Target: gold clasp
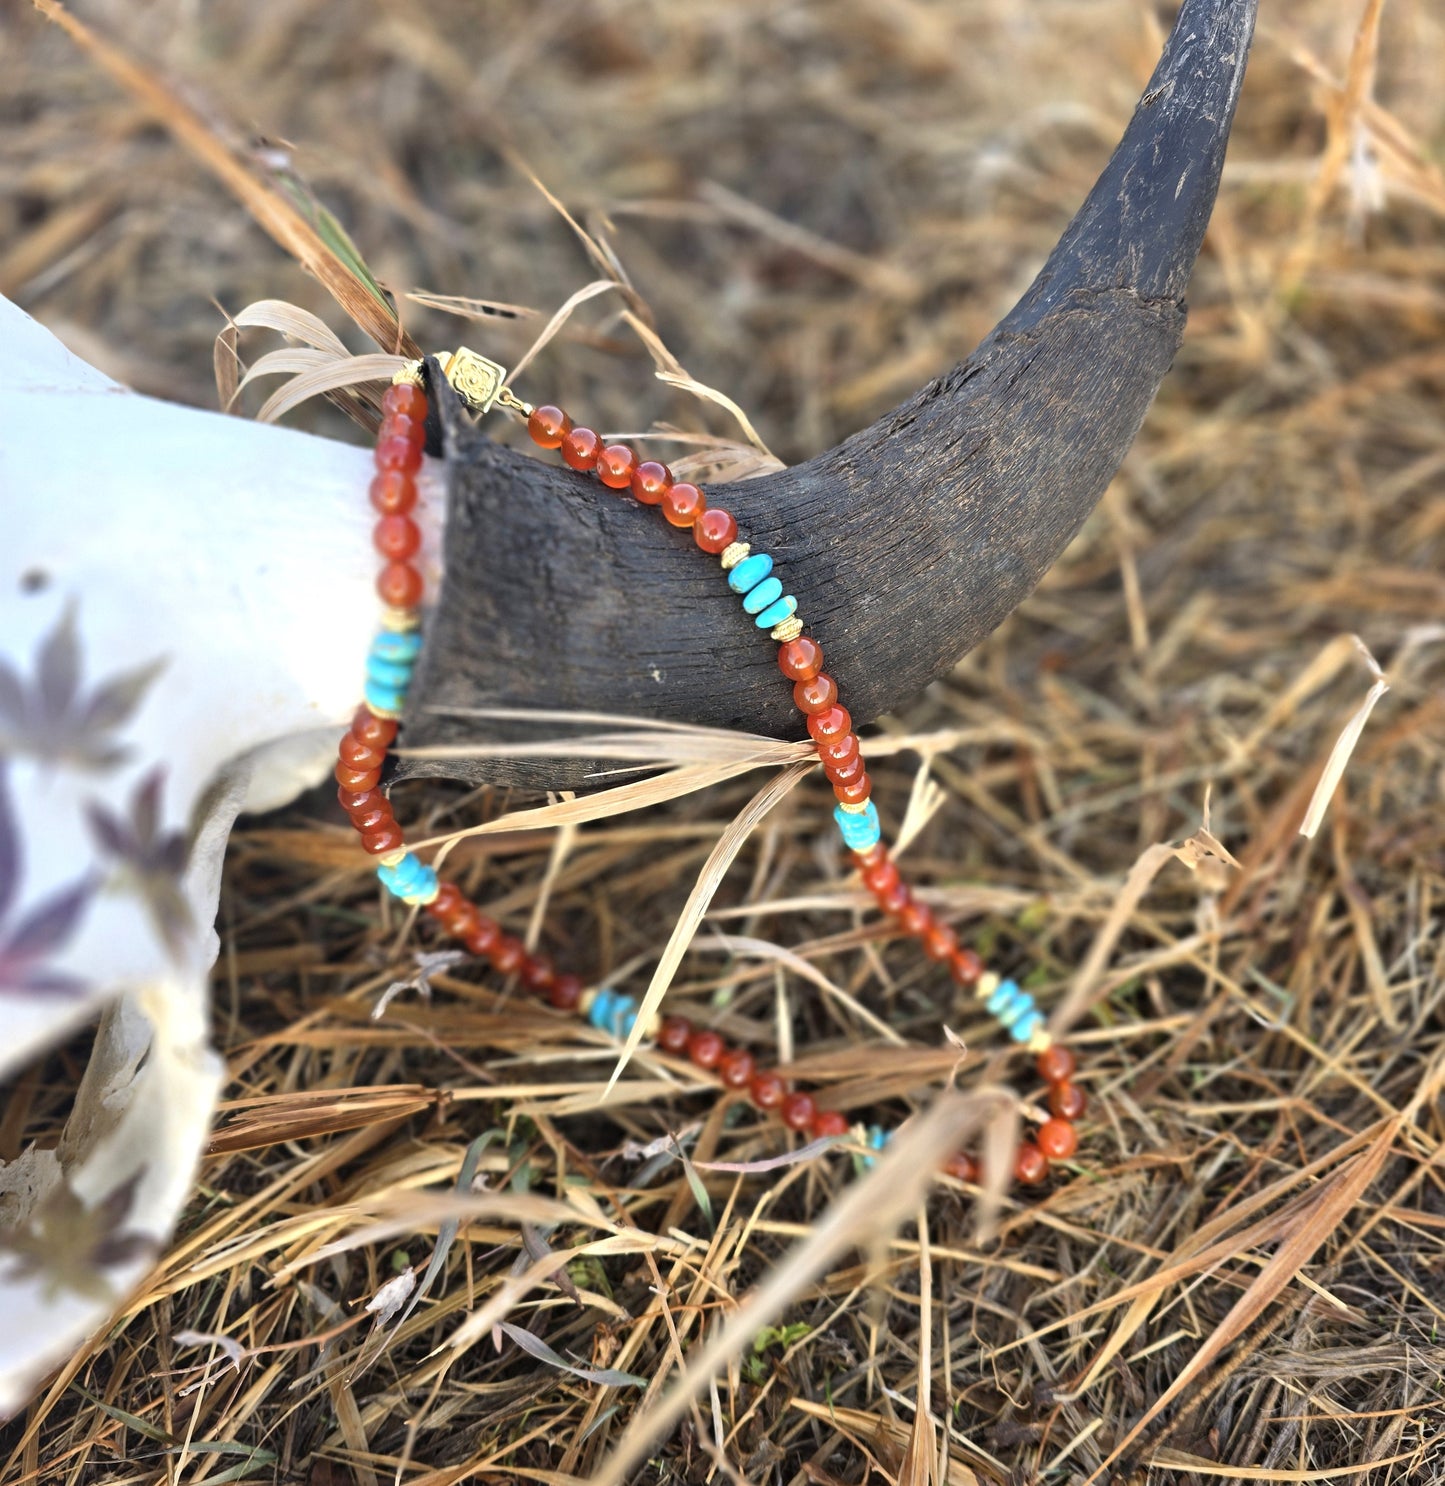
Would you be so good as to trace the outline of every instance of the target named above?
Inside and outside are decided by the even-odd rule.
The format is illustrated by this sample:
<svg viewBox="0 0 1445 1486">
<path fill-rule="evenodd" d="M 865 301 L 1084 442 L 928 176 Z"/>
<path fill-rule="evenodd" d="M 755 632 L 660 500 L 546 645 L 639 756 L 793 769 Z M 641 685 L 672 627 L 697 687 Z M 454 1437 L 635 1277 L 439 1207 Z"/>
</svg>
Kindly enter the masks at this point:
<svg viewBox="0 0 1445 1486">
<path fill-rule="evenodd" d="M 533 407 L 516 396 L 506 384 L 506 368 L 479 353 L 464 347 L 452 352 L 437 352 L 436 357 L 448 382 L 461 398 L 471 412 L 479 418 L 498 405 L 525 417 L 530 415 Z M 420 361 L 407 363 L 396 375 L 394 381 L 420 382 Z"/>
</svg>

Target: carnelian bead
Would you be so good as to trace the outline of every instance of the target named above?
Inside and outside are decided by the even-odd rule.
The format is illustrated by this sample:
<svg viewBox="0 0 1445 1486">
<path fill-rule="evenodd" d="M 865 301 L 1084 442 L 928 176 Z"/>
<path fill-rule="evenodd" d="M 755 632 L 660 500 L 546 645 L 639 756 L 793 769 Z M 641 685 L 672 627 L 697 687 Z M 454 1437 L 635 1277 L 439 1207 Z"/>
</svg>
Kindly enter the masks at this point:
<svg viewBox="0 0 1445 1486">
<path fill-rule="evenodd" d="M 899 881 L 901 875 L 896 863 L 889 859 L 883 861 L 866 869 L 862 875 L 865 886 L 876 895 L 888 890 Z"/>
<path fill-rule="evenodd" d="M 820 672 L 815 676 L 798 681 L 794 688 L 794 699 L 797 709 L 808 715 L 820 713 L 832 706 L 837 700 L 837 685 L 830 676 Z"/>
<path fill-rule="evenodd" d="M 390 562 L 381 570 L 376 583 L 376 589 L 383 602 L 391 608 L 408 609 L 414 607 L 420 602 L 424 589 L 422 577 L 415 568 L 404 562 Z"/>
<path fill-rule="evenodd" d="M 337 790 L 337 798 L 342 808 L 348 815 L 368 808 L 378 802 L 385 802 L 385 798 L 379 790 L 354 791 L 342 786 Z"/>
<path fill-rule="evenodd" d="M 905 882 L 900 879 L 887 889 L 875 894 L 879 906 L 887 915 L 896 916 L 902 914 L 912 901 L 911 891 Z"/>
<path fill-rule="evenodd" d="M 888 853 L 887 848 L 881 840 L 865 851 L 852 853 L 854 864 L 861 873 L 877 866 L 888 860 Z"/>
<path fill-rule="evenodd" d="M 380 555 L 394 561 L 402 561 L 414 555 L 420 549 L 421 541 L 419 528 L 407 515 L 385 515 L 376 524 L 373 535 L 374 546 Z"/>
<path fill-rule="evenodd" d="M 422 449 L 408 439 L 399 435 L 380 438 L 375 448 L 374 461 L 378 471 L 399 470 L 409 475 L 415 473 L 420 467 L 422 459 Z"/>
<path fill-rule="evenodd" d="M 808 732 L 815 741 L 820 742 L 843 738 L 851 734 L 852 722 L 851 717 L 846 708 L 836 704 L 808 718 L 807 726 Z"/>
<path fill-rule="evenodd" d="M 787 1094 L 786 1086 L 783 1080 L 776 1072 L 764 1071 L 754 1074 L 749 1087 L 750 1098 L 757 1107 L 763 1110 L 771 1110 L 778 1107 L 783 1101 Z"/>
<path fill-rule="evenodd" d="M 393 383 L 384 394 L 381 405 L 384 416 L 396 416 L 425 419 L 428 403 L 423 388 L 411 383 Z"/>
<path fill-rule="evenodd" d="M 528 955 L 521 968 L 521 978 L 524 985 L 530 991 L 540 994 L 546 992 L 555 978 L 555 969 L 551 960 L 546 956 L 532 956 Z"/>
<path fill-rule="evenodd" d="M 854 783 L 866 773 L 866 765 L 860 753 L 855 753 L 841 762 L 823 760 L 823 772 L 832 785 L 845 785 Z"/>
<path fill-rule="evenodd" d="M 367 770 L 380 768 L 386 757 L 386 749 L 369 746 L 357 739 L 353 733 L 349 732 L 343 736 L 338 748 L 339 760 L 354 770 Z"/>
<path fill-rule="evenodd" d="M 410 475 L 395 469 L 381 472 L 371 482 L 369 493 L 371 505 L 383 515 L 394 514 L 405 514 L 415 506 L 417 499 L 416 486 Z"/>
<path fill-rule="evenodd" d="M 865 771 L 848 783 L 833 780 L 835 797 L 843 804 L 865 804 L 871 795 L 871 780 Z"/>
<path fill-rule="evenodd" d="M 960 1152 L 949 1157 L 944 1166 L 944 1170 L 947 1175 L 961 1181 L 976 1184 L 980 1174 L 978 1164 L 975 1159 L 966 1153 Z"/>
<path fill-rule="evenodd" d="M 360 742 L 374 748 L 387 749 L 395 738 L 398 728 L 397 722 L 393 719 L 379 717 L 366 706 L 361 706 L 353 716 L 350 731 Z"/>
<path fill-rule="evenodd" d="M 922 938 L 934 925 L 934 919 L 931 910 L 925 905 L 914 900 L 907 904 L 899 913 L 899 926 L 910 936 Z"/>
<path fill-rule="evenodd" d="M 565 462 L 572 468 L 581 472 L 587 472 L 594 468 L 602 447 L 600 435 L 594 430 L 586 427 L 573 427 L 561 441 L 560 452 Z"/>
<path fill-rule="evenodd" d="M 736 1089 L 747 1088 L 755 1071 L 755 1060 L 752 1054 L 744 1049 L 733 1049 L 725 1053 L 718 1065 L 719 1075 L 725 1086 Z"/>
<path fill-rule="evenodd" d="M 716 1032 L 709 1029 L 700 1029 L 693 1032 L 687 1043 L 687 1054 L 691 1061 L 697 1066 L 703 1069 L 711 1069 L 717 1066 L 727 1049 L 723 1038 Z"/>
<path fill-rule="evenodd" d="M 458 912 L 466 903 L 465 897 L 454 883 L 444 881 L 439 884 L 437 896 L 427 907 L 427 911 L 439 920 L 444 922 Z"/>
<path fill-rule="evenodd" d="M 534 409 L 528 417 L 527 430 L 534 442 L 544 449 L 554 450 L 559 448 L 567 434 L 571 432 L 573 425 L 569 416 L 559 408 L 551 405 L 545 405 Z"/>
<path fill-rule="evenodd" d="M 1044 1179 L 1048 1170 L 1048 1160 L 1038 1146 L 1029 1142 L 1023 1142 L 1019 1146 L 1015 1156 L 1014 1175 L 1022 1185 L 1036 1185 Z"/>
<path fill-rule="evenodd" d="M 394 817 L 389 805 L 383 800 L 377 804 L 351 813 L 349 818 L 352 825 L 357 831 L 363 834 L 393 820 Z"/>
<path fill-rule="evenodd" d="M 583 983 L 579 977 L 574 974 L 560 974 L 554 978 L 546 993 L 548 1003 L 556 1009 L 569 1012 L 575 1010 L 583 993 Z"/>
<path fill-rule="evenodd" d="M 377 767 L 367 770 L 353 769 L 339 759 L 333 772 L 339 784 L 348 789 L 356 791 L 364 791 L 372 789 L 379 783 L 381 768 Z"/>
<path fill-rule="evenodd" d="M 632 474 L 638 463 L 636 455 L 630 447 L 622 444 L 615 444 L 603 448 L 596 460 L 596 472 L 601 483 L 610 489 L 621 490 L 630 488 Z"/>
<path fill-rule="evenodd" d="M 404 844 L 404 834 L 394 820 L 363 833 L 361 840 L 362 847 L 368 854 L 379 855 L 400 849 Z"/>
<path fill-rule="evenodd" d="M 693 1030 L 691 1022 L 685 1017 L 671 1016 L 664 1019 L 657 1035 L 657 1041 L 660 1048 L 667 1052 L 679 1055 L 684 1054 Z"/>
<path fill-rule="evenodd" d="M 937 963 L 945 963 L 951 960 L 958 947 L 957 935 L 953 929 L 934 921 L 922 935 L 924 952 L 929 959 Z"/>
<path fill-rule="evenodd" d="M 654 505 L 660 504 L 665 493 L 673 483 L 672 473 L 666 465 L 655 461 L 647 461 L 638 465 L 632 474 L 630 483 L 634 497 L 643 504 Z"/>
<path fill-rule="evenodd" d="M 847 1135 L 850 1128 L 848 1120 L 842 1112 L 835 1110 L 817 1110 L 814 1115 L 811 1123 L 810 1132 L 816 1138 L 834 1137 Z"/>
<path fill-rule="evenodd" d="M 521 969 L 527 957 L 527 953 L 523 942 L 514 936 L 503 934 L 489 952 L 489 957 L 494 968 L 503 975 L 510 975 Z"/>
<path fill-rule="evenodd" d="M 965 989 L 969 989 L 976 985 L 983 972 L 982 960 L 972 948 L 962 948 L 953 955 L 950 964 L 950 972 L 955 982 Z"/>
<path fill-rule="evenodd" d="M 1053 1045 L 1039 1054 L 1036 1063 L 1037 1074 L 1047 1083 L 1053 1084 L 1065 1082 L 1071 1078 L 1076 1068 L 1076 1060 L 1071 1050 L 1059 1045 Z"/>
<path fill-rule="evenodd" d="M 720 554 L 737 539 L 738 529 L 737 521 L 730 512 L 717 507 L 709 507 L 696 520 L 693 525 L 694 540 L 699 549 L 712 555 Z"/>
<path fill-rule="evenodd" d="M 480 958 L 488 957 L 502 937 L 500 926 L 496 921 L 485 915 L 479 914 L 475 922 L 462 937 L 462 941 L 469 952 Z"/>
<path fill-rule="evenodd" d="M 464 900 L 452 914 L 443 921 L 444 928 L 453 936 L 464 943 L 480 922 L 481 916 L 480 911 L 470 902 Z"/>
<path fill-rule="evenodd" d="M 811 1095 L 803 1092 L 796 1092 L 786 1096 L 782 1102 L 779 1113 L 784 1124 L 796 1131 L 808 1130 L 816 1114 L 816 1105 Z"/>
<path fill-rule="evenodd" d="M 1087 1107 L 1087 1097 L 1083 1089 L 1078 1085 L 1069 1081 L 1064 1081 L 1051 1085 L 1047 1097 L 1047 1103 L 1052 1113 L 1062 1119 L 1076 1121 L 1082 1117 Z"/>
<path fill-rule="evenodd" d="M 707 509 L 705 496 L 697 486 L 687 482 L 676 482 L 665 491 L 660 502 L 662 513 L 669 523 L 678 527 L 690 527 Z"/>
<path fill-rule="evenodd" d="M 818 675 L 822 668 L 823 654 L 821 646 L 809 636 L 802 635 L 780 645 L 778 656 L 779 668 L 784 676 L 795 681 L 806 681 Z"/>
<path fill-rule="evenodd" d="M 1077 1131 L 1072 1123 L 1067 1119 L 1056 1117 L 1045 1122 L 1039 1127 L 1036 1137 L 1037 1145 L 1047 1159 L 1053 1161 L 1066 1160 L 1074 1154 L 1078 1145 Z"/>
<path fill-rule="evenodd" d="M 853 733 L 849 732 L 839 737 L 832 737 L 819 741 L 816 746 L 819 757 L 825 764 L 840 767 L 849 763 L 859 756 L 859 741 Z"/>
<path fill-rule="evenodd" d="M 405 416 L 387 416 L 381 423 L 377 437 L 379 442 L 389 438 L 403 438 L 420 448 L 425 444 L 425 426 L 424 421 Z"/>
</svg>

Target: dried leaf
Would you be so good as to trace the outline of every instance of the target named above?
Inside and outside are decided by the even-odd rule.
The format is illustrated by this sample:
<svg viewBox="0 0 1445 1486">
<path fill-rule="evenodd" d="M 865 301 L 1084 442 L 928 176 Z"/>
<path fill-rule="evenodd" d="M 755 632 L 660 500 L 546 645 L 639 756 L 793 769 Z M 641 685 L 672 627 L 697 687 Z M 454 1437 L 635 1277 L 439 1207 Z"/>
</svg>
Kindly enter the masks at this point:
<svg viewBox="0 0 1445 1486">
<path fill-rule="evenodd" d="M 532 1333 L 509 1322 L 498 1322 L 499 1329 L 530 1355 L 547 1364 L 555 1367 L 584 1381 L 602 1386 L 617 1387 L 631 1386 L 646 1387 L 647 1379 L 616 1369 L 596 1369 L 567 1362 L 543 1341 Z"/>
</svg>

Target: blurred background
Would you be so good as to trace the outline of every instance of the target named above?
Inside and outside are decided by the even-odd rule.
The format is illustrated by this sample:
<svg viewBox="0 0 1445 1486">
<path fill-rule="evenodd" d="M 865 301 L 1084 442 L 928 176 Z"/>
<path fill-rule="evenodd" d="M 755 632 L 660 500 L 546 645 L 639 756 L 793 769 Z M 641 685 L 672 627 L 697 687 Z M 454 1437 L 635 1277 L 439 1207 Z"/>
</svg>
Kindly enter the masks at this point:
<svg viewBox="0 0 1445 1486">
<path fill-rule="evenodd" d="M 1000 1247 L 977 1244 L 967 1202 L 942 1197 L 933 1242 L 940 1311 L 920 1321 L 916 1248 L 893 1250 L 881 1291 L 858 1274 L 798 1295 L 790 1323 L 664 1445 L 639 1480 L 858 1481 L 895 1478 L 912 1428 L 921 1326 L 944 1319 L 930 1356 L 948 1473 L 916 1479 L 1082 1482 L 1219 1328 L 1283 1234 L 1254 1235 L 1207 1284 L 1171 1289 L 1096 1382 L 1073 1392 L 1118 1319 L 1114 1296 L 1162 1269 L 1189 1235 L 1395 1112 L 1406 1111 L 1380 1178 L 1136 1448 L 1127 1480 L 1445 1480 L 1439 1009 L 1445 960 L 1445 15 L 1436 0 L 1265 0 L 1218 204 L 1191 288 L 1189 330 L 1119 479 L 1040 591 L 905 715 L 882 725 L 902 738 L 961 729 L 967 740 L 931 758 L 945 800 L 909 858 L 974 939 L 1042 966 L 1041 996 L 1065 984 L 1147 845 L 1211 826 L 1241 871 L 1161 874 L 1123 939 L 1084 1034 L 1101 1099 L 1085 1162 L 1037 1215 L 1010 1209 Z M 216 136 L 343 227 L 424 345 L 468 343 L 509 364 L 597 267 L 532 175 L 602 244 L 680 363 L 745 410 L 774 453 L 793 462 L 860 427 L 964 357 L 1025 287 L 1100 170 L 1157 59 L 1172 11 L 1139 0 L 436 0 L 423 8 L 346 0 L 85 0 L 73 9 L 209 121 Z M 425 1370 L 436 1335 L 420 1332 L 383 1369 L 324 1387 L 313 1350 L 180 1395 L 200 1354 L 175 1354 L 175 1329 L 292 1342 L 324 1329 L 315 1297 L 269 1288 L 259 1257 L 194 1269 L 162 1265 L 150 1294 L 75 1381 L 0 1438 L 11 1441 L 8 1482 L 587 1478 L 624 1427 L 634 1398 L 486 1347 L 442 1384 Z M 216 339 L 228 313 L 264 298 L 303 305 L 359 350 L 372 349 L 195 156 L 56 26 L 17 0 L 0 10 L 0 287 L 76 352 L 145 394 L 214 408 Z M 394 950 L 347 844 L 319 803 L 237 833 L 223 921 L 221 1048 L 237 1061 L 234 1095 L 458 1076 L 429 1034 L 376 1048 L 338 1034 L 327 1047 L 288 1035 L 348 1012 Z M 648 830 L 598 831 L 550 898 L 560 943 L 594 973 L 645 956 L 663 942 L 701 859 L 695 835 L 744 798 L 727 792 L 665 812 Z M 187 1267 L 239 1193 L 273 1194 L 247 1222 L 336 1213 L 358 1193 L 398 1180 L 399 1152 L 429 1151 L 428 1181 L 453 1180 L 475 1131 L 389 1124 L 352 1159 L 302 1179 L 298 1165 L 340 1138 L 217 1155 L 203 1178 Z M 732 431 L 723 414 L 660 384 L 615 295 L 585 303 L 542 356 L 528 385 L 611 428 Z M 819 798 L 790 804 L 719 908 L 759 902 L 750 931 L 802 949 L 837 921 L 816 906 L 819 884 L 841 886 Z M 774 1225 L 737 1237 L 736 1263 L 704 1266 L 697 1316 L 739 1294 L 828 1206 L 843 1174 L 785 1183 Z M 959 1024 L 906 956 L 826 961 L 908 1037 L 941 1046 L 940 1020 Z M 1373 679 L 1346 636 L 1358 635 L 1391 677 L 1319 838 L 1296 826 L 1337 736 Z M 546 872 L 545 839 L 460 856 L 525 925 Z M 661 1098 L 632 1116 L 564 1120 L 565 1145 L 595 1154 L 654 1137 L 705 1107 Z M 0 1155 L 55 1136 L 76 1060 L 57 1056 L 15 1105 Z M 606 1359 L 631 1335 L 611 1312 L 514 1315 L 567 1355 Z M 790 988 L 802 1042 L 862 1079 L 867 1032 Z M 497 1182 L 522 1161 L 541 1185 L 561 1144 L 543 1098 L 495 1152 Z M 522 1241 L 496 1233 L 452 1266 L 452 1300 L 507 1273 Z M 385 1247 L 311 1277 L 346 1306 L 385 1277 Z M 668 1220 L 707 1233 L 679 1174 L 656 1176 L 643 1228 Z M 589 1278 L 635 1316 L 654 1281 L 635 1262 Z M 766 1037 L 773 973 L 725 1009 Z M 905 752 L 879 776 L 894 820 L 920 776 Z M 459 797 L 444 786 L 410 787 L 408 809 L 450 822 Z M 718 961 L 684 973 L 676 995 L 717 1006 Z M 362 438 L 334 409 L 312 403 L 290 420 L 337 437 Z M 666 1334 L 652 1331 L 628 1355 L 633 1372 L 671 1366 Z M 238 1441 L 252 1454 L 176 1456 L 176 1440 Z"/>
</svg>

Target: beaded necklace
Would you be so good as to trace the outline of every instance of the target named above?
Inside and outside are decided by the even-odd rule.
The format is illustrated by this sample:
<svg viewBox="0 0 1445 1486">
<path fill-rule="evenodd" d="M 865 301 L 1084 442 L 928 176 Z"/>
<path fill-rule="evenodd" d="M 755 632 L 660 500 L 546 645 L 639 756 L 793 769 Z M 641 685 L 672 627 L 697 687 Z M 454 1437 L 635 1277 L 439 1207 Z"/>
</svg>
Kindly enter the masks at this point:
<svg viewBox="0 0 1445 1486">
<path fill-rule="evenodd" d="M 751 550 L 731 512 L 710 503 L 704 491 L 622 443 L 606 445 L 596 430 L 575 424 L 559 407 L 526 405 L 506 387 L 503 368 L 474 352 L 463 350 L 440 357 L 444 377 L 469 408 L 480 415 L 500 405 L 525 418 L 529 435 L 540 448 L 558 451 L 566 465 L 657 509 L 672 526 L 691 530 L 696 547 L 719 560 L 729 586 L 757 627 L 778 644 L 778 668 L 788 680 L 837 801 L 833 815 L 863 882 L 886 914 L 992 1014 L 1013 1040 L 1034 1052 L 1050 1114 L 1016 1150 L 1013 1175 L 1024 1186 L 1042 1182 L 1052 1161 L 1067 1160 L 1077 1149 L 1076 1123 L 1087 1105 L 1072 1052 L 1054 1042 L 1030 993 L 994 972 L 913 894 L 886 846 L 857 736 L 833 678 L 823 671 L 823 648 L 809 635 L 768 554 Z M 620 1039 L 631 1035 L 639 1018 L 635 999 L 605 986 L 591 987 L 526 946 L 410 852 L 379 782 L 421 646 L 419 626 L 424 584 L 414 559 L 421 535 L 412 518 L 428 408 L 422 361 L 404 367 L 384 396 L 369 500 L 379 514 L 373 542 L 384 562 L 376 584 L 384 609 L 368 656 L 364 699 L 338 749 L 338 797 L 387 889 L 406 904 L 425 908 L 446 932 L 504 976 L 514 976 L 548 1004 Z M 854 1135 L 868 1150 L 881 1150 L 891 1133 L 877 1126 L 852 1126 L 842 1112 L 819 1107 L 811 1093 L 795 1088 L 783 1069 L 761 1067 L 752 1053 L 681 1017 L 653 1015 L 642 1032 L 665 1052 L 685 1057 L 791 1129 L 818 1138 Z M 962 1151 L 948 1158 L 943 1170 L 961 1181 L 976 1182 L 981 1175 L 977 1159 Z"/>
</svg>

